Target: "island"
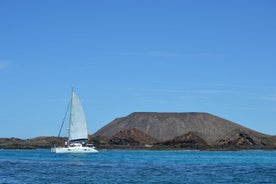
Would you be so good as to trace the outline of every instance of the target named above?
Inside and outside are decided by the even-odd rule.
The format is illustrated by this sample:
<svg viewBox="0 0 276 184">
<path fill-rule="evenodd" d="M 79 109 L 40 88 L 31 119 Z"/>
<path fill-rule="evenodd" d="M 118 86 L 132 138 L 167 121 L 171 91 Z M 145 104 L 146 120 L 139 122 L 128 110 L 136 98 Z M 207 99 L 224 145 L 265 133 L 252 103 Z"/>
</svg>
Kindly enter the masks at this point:
<svg viewBox="0 0 276 184">
<path fill-rule="evenodd" d="M 173 113 L 148 112 L 135 112 L 125 117 L 117 118 L 103 127 L 92 135 L 89 135 L 89 142 L 95 145 L 97 149 L 140 149 L 163 150 L 236 150 L 251 149 L 274 150 L 276 149 L 276 136 L 269 135 L 261 133 L 217 116 L 208 113 L 194 112 Z M 31 139 L 5 138 L 0 138 L 0 149 L 26 149 L 49 148 L 53 145 L 63 145 L 67 138 L 63 137 L 59 138 L 52 136 L 42 136 Z"/>
</svg>

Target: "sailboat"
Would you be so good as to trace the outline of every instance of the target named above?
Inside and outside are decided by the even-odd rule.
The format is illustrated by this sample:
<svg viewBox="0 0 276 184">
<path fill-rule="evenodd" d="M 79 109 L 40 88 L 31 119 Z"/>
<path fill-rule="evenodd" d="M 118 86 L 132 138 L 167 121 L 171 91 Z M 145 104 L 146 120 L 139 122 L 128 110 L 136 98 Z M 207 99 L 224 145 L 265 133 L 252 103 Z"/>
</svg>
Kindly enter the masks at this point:
<svg viewBox="0 0 276 184">
<path fill-rule="evenodd" d="M 69 132 L 68 141 L 66 142 L 64 147 L 59 147 L 53 146 L 55 147 L 51 148 L 51 152 L 56 153 L 96 153 L 98 152 L 92 144 L 88 144 L 88 133 L 87 128 L 86 121 L 83 109 L 79 99 L 74 90 L 72 90 L 72 95 L 70 103 L 70 111 L 69 128 Z"/>
</svg>

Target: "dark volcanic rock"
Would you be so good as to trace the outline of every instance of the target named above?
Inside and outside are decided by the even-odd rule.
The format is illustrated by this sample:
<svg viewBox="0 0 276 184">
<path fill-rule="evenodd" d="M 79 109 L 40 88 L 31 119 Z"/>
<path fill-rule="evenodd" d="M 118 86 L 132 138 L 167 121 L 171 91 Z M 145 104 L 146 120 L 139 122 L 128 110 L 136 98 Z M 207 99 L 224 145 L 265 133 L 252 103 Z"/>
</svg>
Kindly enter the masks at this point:
<svg viewBox="0 0 276 184">
<path fill-rule="evenodd" d="M 121 131 L 111 137 L 112 138 L 127 139 L 131 139 L 140 144 L 149 144 L 154 143 L 158 141 L 157 139 L 153 138 L 147 134 L 135 128 L 132 129 Z"/>
<path fill-rule="evenodd" d="M 66 140 L 67 142 L 67 138 L 63 137 L 58 138 L 53 136 L 49 137 L 45 136 L 40 136 L 42 137 L 38 137 L 31 139 L 29 139 L 30 144 L 34 145 L 37 148 L 49 148 L 53 146 L 54 145 L 59 146 L 63 146 L 65 142 Z"/>
<path fill-rule="evenodd" d="M 181 136 L 179 136 L 171 140 L 166 141 L 164 142 L 158 143 L 155 145 L 162 146 L 173 148 L 194 149 L 205 149 L 209 148 L 209 145 L 200 137 L 195 133 L 194 132 L 190 132 Z"/>
<path fill-rule="evenodd" d="M 145 145 L 154 143 L 158 141 L 159 140 L 155 139 L 141 131 L 134 128 L 133 129 L 121 131 L 111 137 L 107 139 L 103 135 L 102 137 L 98 136 L 93 137 L 92 139 L 95 140 L 95 138 L 99 138 L 99 141 L 97 142 L 93 142 L 96 147 L 101 148 L 119 148 L 126 149 L 126 148 L 130 149 L 134 149 L 141 148 L 145 147 Z"/>
<path fill-rule="evenodd" d="M 104 136 L 99 135 L 95 136 L 90 135 L 89 137 L 90 143 L 91 143 L 97 147 L 103 147 L 105 148 L 109 146 L 109 138 Z"/>
<path fill-rule="evenodd" d="M 54 144 L 59 145 L 63 145 L 66 139 L 67 138 L 61 138 L 57 139 L 57 137 L 37 137 L 37 138 L 22 140 L 24 139 L 12 138 L 0 138 L 0 148 L 3 149 L 26 149 L 45 148 L 49 148 L 53 146 Z"/>
<path fill-rule="evenodd" d="M 25 141 L 21 139 L 16 138 L 12 137 L 14 138 L 0 138 L 0 148 L 3 149 L 14 149 L 27 148 L 25 149 L 31 148 L 28 145 L 24 144 Z"/>
<path fill-rule="evenodd" d="M 228 148 L 247 149 L 253 148 L 256 149 L 275 149 L 276 147 L 276 143 L 272 136 L 260 136 L 244 130 L 236 129 L 225 136 L 225 137 L 216 141 L 218 142 L 214 145 L 220 148 Z"/>
<path fill-rule="evenodd" d="M 112 146 L 116 145 L 131 146 L 138 146 L 140 143 L 134 139 L 130 137 L 113 137 L 109 140 L 109 144 Z"/>
</svg>

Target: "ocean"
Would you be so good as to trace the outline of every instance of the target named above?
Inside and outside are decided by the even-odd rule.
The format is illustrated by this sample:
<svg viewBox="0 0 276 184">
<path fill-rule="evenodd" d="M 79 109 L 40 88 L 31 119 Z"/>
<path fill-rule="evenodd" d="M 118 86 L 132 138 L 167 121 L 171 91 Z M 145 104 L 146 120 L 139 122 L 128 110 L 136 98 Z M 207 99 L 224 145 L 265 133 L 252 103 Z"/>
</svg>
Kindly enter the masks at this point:
<svg viewBox="0 0 276 184">
<path fill-rule="evenodd" d="M 129 150 L 102 150 L 98 153 L 94 154 L 58 154 L 50 153 L 50 150 L 42 150 L 0 150 L 0 183 L 16 184 L 31 183 L 29 184 L 40 183 L 63 183 L 68 184 L 79 183 L 99 183 L 103 184 L 108 183 L 159 183 L 170 183 L 174 184 L 181 183 L 229 183 L 233 184 L 238 183 L 276 183 L 276 151 L 153 151 L 141 150 L 137 151 Z"/>
</svg>

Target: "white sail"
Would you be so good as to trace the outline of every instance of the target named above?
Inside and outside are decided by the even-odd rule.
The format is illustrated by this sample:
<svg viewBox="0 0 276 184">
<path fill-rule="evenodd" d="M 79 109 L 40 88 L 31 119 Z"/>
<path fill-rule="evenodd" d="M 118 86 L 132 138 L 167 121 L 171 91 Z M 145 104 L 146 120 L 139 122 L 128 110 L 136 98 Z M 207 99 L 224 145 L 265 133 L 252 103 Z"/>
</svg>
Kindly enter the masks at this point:
<svg viewBox="0 0 276 184">
<path fill-rule="evenodd" d="M 74 90 L 72 94 L 71 105 L 70 119 L 69 128 L 69 141 L 83 140 L 87 140 L 88 138 L 88 133 L 86 123 L 86 121 L 82 106 L 79 99 L 75 93 Z"/>
<path fill-rule="evenodd" d="M 66 147 L 59 147 L 53 146 L 55 147 L 51 148 L 51 152 L 56 153 L 96 153 L 98 152 L 93 145 L 94 144 L 88 144 L 88 134 L 85 117 L 79 98 L 77 96 L 73 90 L 72 95 L 72 97 L 70 105 L 71 105 L 70 115 L 69 126 L 69 133 L 68 142 L 65 143 Z M 60 130 L 62 129 L 63 123 L 62 125 Z"/>
</svg>

